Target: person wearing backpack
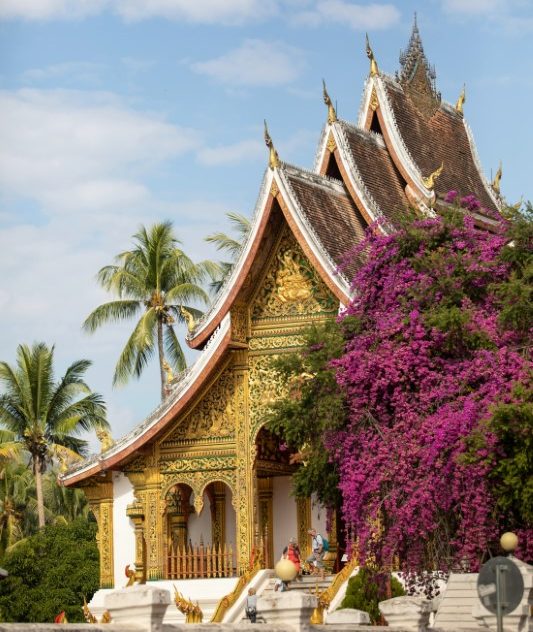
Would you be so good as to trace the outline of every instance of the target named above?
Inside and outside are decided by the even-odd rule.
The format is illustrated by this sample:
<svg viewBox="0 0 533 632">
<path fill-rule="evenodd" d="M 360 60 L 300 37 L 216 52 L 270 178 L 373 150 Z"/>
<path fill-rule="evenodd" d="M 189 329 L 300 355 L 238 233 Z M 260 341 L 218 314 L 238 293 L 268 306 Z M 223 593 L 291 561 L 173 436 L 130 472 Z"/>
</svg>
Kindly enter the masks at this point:
<svg viewBox="0 0 533 632">
<path fill-rule="evenodd" d="M 324 556 L 329 548 L 329 542 L 318 533 L 315 528 L 307 530 L 312 539 L 312 554 L 305 561 L 312 564 L 313 572 L 321 575 L 322 579 L 324 579 L 325 575 Z"/>
</svg>

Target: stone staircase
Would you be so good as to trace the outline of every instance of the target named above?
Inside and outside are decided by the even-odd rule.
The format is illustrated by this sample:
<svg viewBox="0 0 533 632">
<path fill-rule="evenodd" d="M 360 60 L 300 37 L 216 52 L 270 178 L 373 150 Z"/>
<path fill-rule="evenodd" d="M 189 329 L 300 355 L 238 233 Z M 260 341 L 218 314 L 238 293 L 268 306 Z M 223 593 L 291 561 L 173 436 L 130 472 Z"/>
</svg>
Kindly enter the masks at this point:
<svg viewBox="0 0 533 632">
<path fill-rule="evenodd" d="M 293 592 L 309 593 L 316 594 L 318 586 L 318 595 L 327 589 L 335 576 L 333 575 L 327 575 L 322 580 L 320 576 L 302 575 L 300 578 L 289 583 L 288 591 Z M 275 594 L 274 588 L 276 581 L 276 577 L 272 576 L 262 591 L 258 592 L 258 596 L 263 597 L 269 596 Z M 243 608 L 241 621 L 247 621 L 244 609 Z M 260 612 L 258 612 L 258 622 L 262 621 Z"/>
<path fill-rule="evenodd" d="M 481 624 L 473 617 L 472 613 L 474 606 L 480 602 L 477 593 L 476 584 L 478 575 L 473 573 L 452 573 L 449 578 L 446 588 L 442 596 L 433 625 L 435 628 L 454 629 L 459 627 L 463 629 L 481 630 Z"/>
</svg>

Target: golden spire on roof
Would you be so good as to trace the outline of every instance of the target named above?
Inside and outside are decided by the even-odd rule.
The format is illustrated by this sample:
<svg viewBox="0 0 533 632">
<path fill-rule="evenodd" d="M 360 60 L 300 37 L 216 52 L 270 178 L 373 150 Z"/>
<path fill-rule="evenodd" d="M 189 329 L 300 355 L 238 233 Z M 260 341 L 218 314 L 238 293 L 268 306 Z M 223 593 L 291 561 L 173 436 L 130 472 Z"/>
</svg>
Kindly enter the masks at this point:
<svg viewBox="0 0 533 632">
<path fill-rule="evenodd" d="M 433 172 L 428 176 L 422 178 L 423 183 L 426 188 L 430 190 L 433 190 L 437 179 L 441 174 L 443 170 L 443 161 L 440 166 Z"/>
<path fill-rule="evenodd" d="M 275 148 L 271 137 L 269 133 L 266 120 L 264 120 L 264 137 L 266 146 L 270 149 L 269 158 L 269 168 L 273 169 L 277 168 L 280 164 L 279 156 Z"/>
<path fill-rule="evenodd" d="M 370 61 L 370 76 L 377 76 L 379 73 L 378 65 L 369 41 L 368 32 L 366 35 L 366 54 Z"/>
<path fill-rule="evenodd" d="M 498 195 L 500 194 L 500 183 L 502 176 L 502 162 L 500 161 L 498 170 L 497 171 L 495 175 L 491 185 L 494 192 Z"/>
<path fill-rule="evenodd" d="M 323 78 L 323 96 L 324 102 L 328 108 L 328 123 L 331 124 L 337 121 L 337 116 L 335 108 L 327 91 L 325 80 Z"/>
<path fill-rule="evenodd" d="M 460 114 L 463 114 L 463 107 L 466 100 L 466 86 L 467 85 L 463 84 L 463 87 L 455 106 L 455 110 Z"/>
</svg>

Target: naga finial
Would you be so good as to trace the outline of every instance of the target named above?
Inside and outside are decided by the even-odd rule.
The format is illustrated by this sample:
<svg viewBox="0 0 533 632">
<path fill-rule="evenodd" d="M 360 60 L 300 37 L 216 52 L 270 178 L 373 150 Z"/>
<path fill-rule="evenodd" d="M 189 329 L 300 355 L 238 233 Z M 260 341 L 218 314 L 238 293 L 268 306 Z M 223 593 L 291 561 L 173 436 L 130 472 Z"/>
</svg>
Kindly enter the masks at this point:
<svg viewBox="0 0 533 632">
<path fill-rule="evenodd" d="M 323 78 L 323 96 L 324 102 L 328 108 L 328 124 L 332 124 L 337 121 L 337 115 L 336 110 L 327 91 L 325 80 Z"/>
<path fill-rule="evenodd" d="M 278 167 L 279 167 L 280 163 L 279 156 L 275 148 L 271 137 L 269 133 L 267 123 L 264 119 L 264 137 L 266 146 L 269 148 L 269 168 L 273 170 Z"/>
<path fill-rule="evenodd" d="M 101 453 L 105 452 L 113 447 L 114 441 L 110 432 L 104 428 L 100 427 L 96 429 L 96 435 L 100 443 Z"/>
<path fill-rule="evenodd" d="M 494 192 L 498 195 L 500 194 L 500 184 L 502 176 L 502 162 L 500 161 L 498 170 L 497 171 L 495 175 L 491 185 Z"/>
<path fill-rule="evenodd" d="M 167 361 L 163 360 L 162 366 L 164 371 L 166 375 L 166 379 L 168 385 L 169 384 L 173 381 L 175 376 L 171 367 Z"/>
<path fill-rule="evenodd" d="M 366 54 L 370 61 L 370 76 L 377 76 L 379 73 L 378 65 L 374 55 L 374 53 L 371 47 L 368 35 L 368 32 L 366 35 Z"/>
<path fill-rule="evenodd" d="M 180 305 L 180 311 L 184 319 L 189 333 L 193 332 L 194 331 L 196 327 L 196 323 L 193 314 L 184 307 Z"/>
<path fill-rule="evenodd" d="M 455 106 L 455 110 L 460 114 L 463 114 L 463 107 L 466 100 L 466 86 L 467 85 L 463 84 L 463 87 Z"/>
<path fill-rule="evenodd" d="M 422 178 L 423 183 L 426 188 L 430 190 L 433 190 L 437 179 L 441 174 L 443 170 L 443 161 L 440 166 L 428 176 Z"/>
</svg>

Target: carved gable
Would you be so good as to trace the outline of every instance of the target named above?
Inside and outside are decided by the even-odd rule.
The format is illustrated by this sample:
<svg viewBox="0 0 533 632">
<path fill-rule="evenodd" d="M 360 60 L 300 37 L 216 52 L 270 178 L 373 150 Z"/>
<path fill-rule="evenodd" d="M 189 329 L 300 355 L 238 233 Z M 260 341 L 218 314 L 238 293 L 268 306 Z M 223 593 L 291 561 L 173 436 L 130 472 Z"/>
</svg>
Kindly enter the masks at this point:
<svg viewBox="0 0 533 632">
<path fill-rule="evenodd" d="M 261 286 L 254 299 L 251 310 L 252 319 L 256 321 L 265 319 L 293 317 L 304 317 L 308 315 L 335 313 L 338 308 L 338 303 L 312 266 L 304 254 L 288 227 L 284 227 L 275 255 L 272 258 Z"/>
<path fill-rule="evenodd" d="M 220 438 L 229 439 L 235 436 L 235 381 L 233 371 L 228 367 L 213 384 L 208 387 L 198 403 L 192 410 L 165 439 L 162 445 L 163 448 L 173 447 L 178 444 L 191 440 Z"/>
</svg>

